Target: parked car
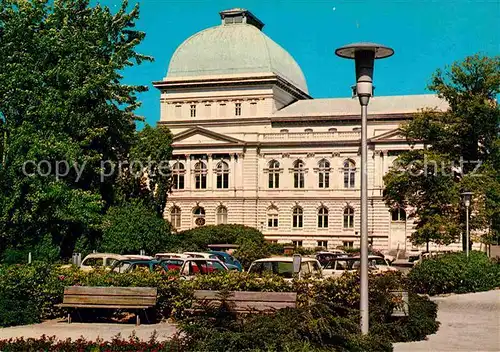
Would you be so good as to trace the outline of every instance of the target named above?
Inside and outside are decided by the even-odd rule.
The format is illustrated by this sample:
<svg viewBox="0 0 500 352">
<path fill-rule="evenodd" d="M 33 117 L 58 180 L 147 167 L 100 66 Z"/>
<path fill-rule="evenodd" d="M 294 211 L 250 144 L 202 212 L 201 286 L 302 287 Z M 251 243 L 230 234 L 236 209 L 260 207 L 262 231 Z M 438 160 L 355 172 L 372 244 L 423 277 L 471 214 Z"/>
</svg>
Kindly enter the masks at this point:
<svg viewBox="0 0 500 352">
<path fill-rule="evenodd" d="M 279 275 L 287 280 L 291 280 L 293 277 L 293 257 L 270 257 L 272 258 L 259 259 L 253 262 L 247 272 L 261 275 L 268 273 Z M 302 259 L 299 275 L 303 276 L 310 275 L 320 277 L 322 276 L 321 266 L 317 259 L 304 257 Z"/>
<path fill-rule="evenodd" d="M 359 255 L 354 257 L 340 257 L 332 259 L 328 263 L 323 266 L 323 275 L 325 278 L 332 277 L 337 277 L 341 276 L 344 272 L 355 271 L 360 268 L 360 259 Z M 382 257 L 370 255 L 368 258 L 368 262 L 369 270 L 373 272 L 378 273 L 390 271 L 397 271 L 397 268 L 391 266 L 388 260 Z"/>
<path fill-rule="evenodd" d="M 171 271 L 178 271 L 183 278 L 189 279 L 198 274 L 208 274 L 216 272 L 230 271 L 229 270 L 226 265 L 218 259 L 206 258 L 169 258 L 171 259 L 161 260 L 162 265 L 166 270 Z"/>
<path fill-rule="evenodd" d="M 126 257 L 121 255 L 110 253 L 91 253 L 84 258 L 81 263 L 80 269 L 84 271 L 91 271 L 97 268 L 105 268 L 109 269 L 117 262 L 121 260 L 127 259 Z"/>
<path fill-rule="evenodd" d="M 213 253 L 211 252 L 184 252 L 183 254 L 190 256 L 188 257 L 196 258 L 217 259 L 224 263 L 229 270 L 234 270 L 241 271 L 241 263 L 239 268 L 236 264 L 234 264 L 225 262 L 225 258 L 221 258 L 221 256 Z M 219 253 L 223 253 L 225 252 L 221 252 Z"/>
<path fill-rule="evenodd" d="M 141 255 L 126 254 L 122 256 L 126 257 L 128 259 L 137 259 L 152 260 L 155 258 L 151 256 Z"/>
<path fill-rule="evenodd" d="M 215 256 L 224 263 L 225 263 L 227 267 L 231 270 L 232 270 L 233 265 L 237 270 L 241 272 L 243 269 L 241 264 L 238 260 L 228 253 L 227 252 L 219 251 L 209 251 L 208 253 Z"/>
<path fill-rule="evenodd" d="M 111 269 L 112 271 L 122 273 L 127 273 L 144 270 L 144 271 L 165 273 L 169 270 L 162 262 L 158 260 L 138 259 L 125 259 L 119 261 L 115 263 Z"/>
<path fill-rule="evenodd" d="M 155 259 L 160 260 L 172 258 L 189 258 L 189 255 L 178 253 L 159 253 L 155 254 Z"/>
<path fill-rule="evenodd" d="M 335 258 L 343 256 L 347 256 L 346 252 L 342 250 L 333 250 L 331 251 L 321 251 L 316 253 L 316 259 L 321 263 L 319 264 L 324 265 L 331 260 Z"/>
</svg>

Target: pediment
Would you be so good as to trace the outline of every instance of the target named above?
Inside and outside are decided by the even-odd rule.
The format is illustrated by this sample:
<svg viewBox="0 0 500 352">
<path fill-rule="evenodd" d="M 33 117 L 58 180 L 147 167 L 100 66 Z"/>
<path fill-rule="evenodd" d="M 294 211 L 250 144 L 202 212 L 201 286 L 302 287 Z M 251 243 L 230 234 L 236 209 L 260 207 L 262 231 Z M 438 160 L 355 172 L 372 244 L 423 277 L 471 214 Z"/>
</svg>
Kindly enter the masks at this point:
<svg viewBox="0 0 500 352">
<path fill-rule="evenodd" d="M 195 127 L 180 133 L 174 136 L 173 141 L 173 146 L 192 145 L 210 145 L 239 144 L 243 145 L 245 143 L 238 139 L 225 135 L 205 129 L 200 127 Z"/>
<path fill-rule="evenodd" d="M 406 138 L 402 133 L 401 129 L 397 128 L 392 130 L 380 133 L 369 139 L 369 141 L 373 143 L 376 142 L 390 142 L 392 141 L 397 142 L 406 141 Z"/>
</svg>

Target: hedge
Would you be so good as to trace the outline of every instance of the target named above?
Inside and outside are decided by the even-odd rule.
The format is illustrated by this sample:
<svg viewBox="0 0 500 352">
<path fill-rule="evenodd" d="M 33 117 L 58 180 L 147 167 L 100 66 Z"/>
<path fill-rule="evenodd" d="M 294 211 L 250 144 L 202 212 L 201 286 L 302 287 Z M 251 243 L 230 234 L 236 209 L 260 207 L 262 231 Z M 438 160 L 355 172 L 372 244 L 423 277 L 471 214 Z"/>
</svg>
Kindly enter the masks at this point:
<svg viewBox="0 0 500 352">
<path fill-rule="evenodd" d="M 192 294 L 195 289 L 206 289 L 240 291 L 297 291 L 299 306 L 306 309 L 313 304 L 327 305 L 339 317 L 359 317 L 359 277 L 356 273 L 346 274 L 340 278 L 317 281 L 310 279 L 297 280 L 291 284 L 286 282 L 280 277 L 271 275 L 260 278 L 248 273 L 231 272 L 217 275 L 201 275 L 192 280 L 182 280 L 177 276 L 163 276 L 158 273 L 134 273 L 124 274 L 102 271 L 84 272 L 76 268 L 66 269 L 53 265 L 41 263 L 35 263 L 28 265 L 0 266 L 0 326 L 23 325 L 63 316 L 63 312 L 54 305 L 62 301 L 64 287 L 73 285 L 92 286 L 142 287 L 149 286 L 158 288 L 157 316 L 164 319 L 170 318 L 183 319 L 185 308 L 189 307 L 192 299 Z M 436 313 L 436 305 L 425 298 L 417 298 L 414 294 L 410 294 L 410 316 L 395 321 L 390 315 L 395 305 L 391 298 L 390 291 L 404 287 L 405 282 L 399 273 L 390 273 L 382 275 L 370 275 L 370 308 L 372 330 L 378 334 L 385 332 L 385 338 L 392 341 L 400 341 L 417 340 L 437 330 Z"/>
<path fill-rule="evenodd" d="M 500 264 L 496 261 L 492 260 L 484 253 L 477 251 L 471 251 L 468 259 L 464 252 L 447 254 L 425 259 L 414 267 L 410 272 L 408 276 L 409 284 L 413 291 L 419 293 L 433 295 L 451 293 L 463 293 L 485 291 L 493 289 L 500 286 Z"/>
</svg>

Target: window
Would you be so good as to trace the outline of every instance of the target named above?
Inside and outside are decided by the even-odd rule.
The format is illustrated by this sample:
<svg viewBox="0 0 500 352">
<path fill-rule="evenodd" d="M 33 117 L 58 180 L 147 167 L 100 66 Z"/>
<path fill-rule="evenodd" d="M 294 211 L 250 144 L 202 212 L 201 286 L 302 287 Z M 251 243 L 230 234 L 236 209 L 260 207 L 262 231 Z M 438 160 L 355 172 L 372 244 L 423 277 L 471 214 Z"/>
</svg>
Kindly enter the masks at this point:
<svg viewBox="0 0 500 352">
<path fill-rule="evenodd" d="M 289 133 L 289 130 L 287 129 L 282 129 L 281 128 L 280 133 Z"/>
<path fill-rule="evenodd" d="M 217 209 L 216 216 L 216 223 L 219 224 L 227 224 L 228 216 L 227 208 L 223 206 L 219 206 Z"/>
<path fill-rule="evenodd" d="M 206 164 L 202 161 L 198 161 L 195 165 L 194 175 L 195 177 L 195 189 L 206 189 L 207 187 L 207 169 Z"/>
<path fill-rule="evenodd" d="M 269 188 L 279 188 L 280 168 L 280 164 L 279 162 L 275 160 L 271 160 L 269 163 L 268 177 L 268 184 Z"/>
<path fill-rule="evenodd" d="M 318 187 L 321 188 L 329 188 L 330 170 L 330 162 L 324 159 L 319 162 L 318 177 L 319 177 L 318 182 Z"/>
<path fill-rule="evenodd" d="M 294 164 L 293 172 L 294 176 L 294 188 L 304 188 L 305 171 L 304 164 L 302 160 L 296 160 Z"/>
<path fill-rule="evenodd" d="M 172 225 L 174 228 L 179 229 L 181 226 L 181 210 L 179 207 L 175 206 L 171 209 L 170 216 L 170 221 Z"/>
<path fill-rule="evenodd" d="M 193 212 L 193 214 L 194 224 L 197 226 L 201 226 L 205 225 L 205 209 L 201 207 L 196 207 Z"/>
<path fill-rule="evenodd" d="M 80 265 L 85 266 L 95 267 L 99 267 L 103 266 L 104 262 L 104 259 L 102 258 L 89 258 L 85 261 Z"/>
<path fill-rule="evenodd" d="M 301 240 L 294 240 L 296 241 L 292 241 L 292 242 L 295 248 L 296 247 L 302 247 L 303 245 L 303 241 Z"/>
<path fill-rule="evenodd" d="M 354 228 L 354 209 L 351 207 L 347 207 L 344 209 L 343 218 L 343 227 L 347 229 L 348 228 Z"/>
<path fill-rule="evenodd" d="M 303 226 L 303 210 L 302 208 L 297 206 L 293 210 L 292 223 L 292 227 L 295 228 L 302 228 Z"/>
<path fill-rule="evenodd" d="M 317 247 L 321 247 L 327 249 L 328 247 L 328 241 L 317 241 Z"/>
<path fill-rule="evenodd" d="M 279 212 L 277 208 L 276 207 L 272 207 L 268 209 L 267 216 L 267 223 L 268 229 L 277 229 L 279 225 Z"/>
<path fill-rule="evenodd" d="M 235 103 L 235 115 L 237 116 L 241 116 L 241 103 Z"/>
<path fill-rule="evenodd" d="M 184 189 L 184 177 L 185 171 L 184 164 L 180 162 L 176 162 L 173 166 L 172 171 L 172 175 L 173 180 L 172 188 L 175 189 Z"/>
<path fill-rule="evenodd" d="M 337 132 L 337 129 L 335 128 L 330 128 L 329 127 L 328 132 L 334 133 Z"/>
<path fill-rule="evenodd" d="M 392 221 L 397 222 L 402 222 L 406 221 L 406 214 L 405 210 L 401 208 L 396 208 L 398 209 L 394 209 L 391 211 L 391 215 Z"/>
<path fill-rule="evenodd" d="M 324 207 L 321 207 L 318 212 L 318 228 L 328 228 L 328 209 Z"/>
<path fill-rule="evenodd" d="M 307 130 L 306 128 L 304 132 L 307 133 L 312 133 L 313 131 L 313 129 L 309 128 L 307 128 Z"/>
<path fill-rule="evenodd" d="M 192 118 L 196 117 L 196 106 L 195 104 L 191 104 L 190 107 L 190 115 Z"/>
<path fill-rule="evenodd" d="M 351 160 L 346 160 L 345 159 L 343 167 L 344 166 L 343 170 L 344 174 L 344 188 L 354 188 L 355 186 L 355 176 L 356 172 L 355 163 Z"/>
<path fill-rule="evenodd" d="M 353 241 L 343 241 L 343 247 L 348 248 L 353 248 Z"/>
<path fill-rule="evenodd" d="M 220 161 L 217 165 L 216 170 L 217 177 L 216 178 L 216 187 L 219 189 L 225 189 L 229 188 L 229 168 L 228 164 L 224 161 Z"/>
<path fill-rule="evenodd" d="M 360 132 L 361 130 L 361 128 L 360 127 L 357 127 L 353 128 L 353 131 L 356 132 Z"/>
</svg>

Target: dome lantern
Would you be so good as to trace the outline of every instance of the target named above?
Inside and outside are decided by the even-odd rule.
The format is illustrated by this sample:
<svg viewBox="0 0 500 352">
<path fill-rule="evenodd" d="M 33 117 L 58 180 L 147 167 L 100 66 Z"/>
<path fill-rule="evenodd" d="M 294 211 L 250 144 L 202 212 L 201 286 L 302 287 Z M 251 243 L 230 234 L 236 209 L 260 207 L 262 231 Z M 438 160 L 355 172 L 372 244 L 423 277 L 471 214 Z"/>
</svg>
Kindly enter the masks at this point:
<svg viewBox="0 0 500 352">
<path fill-rule="evenodd" d="M 228 25 L 233 24 L 244 23 L 252 25 L 260 30 L 264 27 L 264 23 L 261 21 L 254 15 L 249 11 L 245 9 L 239 8 L 235 8 L 226 10 L 219 12 L 222 20 L 222 25 Z"/>
</svg>

